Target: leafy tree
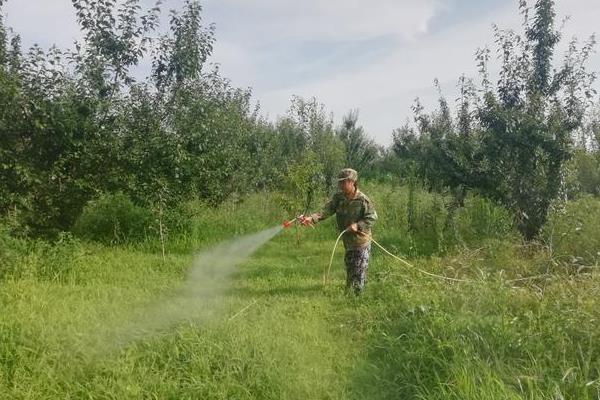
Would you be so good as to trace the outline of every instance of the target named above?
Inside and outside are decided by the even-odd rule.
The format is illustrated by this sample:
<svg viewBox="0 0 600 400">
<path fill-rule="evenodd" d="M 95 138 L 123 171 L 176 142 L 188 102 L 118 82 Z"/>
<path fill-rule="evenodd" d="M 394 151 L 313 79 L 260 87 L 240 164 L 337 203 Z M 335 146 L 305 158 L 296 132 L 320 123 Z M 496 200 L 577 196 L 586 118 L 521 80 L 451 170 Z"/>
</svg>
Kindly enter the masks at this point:
<svg viewBox="0 0 600 400">
<path fill-rule="evenodd" d="M 217 68 L 205 68 L 214 42 L 214 27 L 202 24 L 201 7 L 197 1 L 186 1 L 181 12 L 171 12 L 169 32 L 156 38 L 160 12 L 160 1 L 147 10 L 142 10 L 141 0 L 72 0 L 83 37 L 72 52 L 52 48 L 47 51 L 35 46 L 23 55 L 18 35 L 10 38 L 0 24 L 0 145 L 0 213 L 15 208 L 22 210 L 22 222 L 32 228 L 35 233 L 52 234 L 70 227 L 86 202 L 102 193 L 123 193 L 139 204 L 161 210 L 188 198 L 199 197 L 215 205 L 232 193 L 250 190 L 261 180 L 246 172 L 253 163 L 253 136 L 262 129 L 251 104 L 251 91 L 232 87 L 228 80 L 221 77 Z M 152 70 L 149 76 L 138 82 L 131 72 L 144 59 L 152 59 Z"/>
<path fill-rule="evenodd" d="M 585 65 L 594 42 L 592 38 L 579 52 L 572 41 L 562 68 L 556 72 L 552 71 L 552 59 L 555 47 L 560 38 L 560 33 L 554 30 L 554 2 L 550 0 L 539 0 L 535 3 L 533 20 L 528 19 L 530 10 L 525 2 L 521 2 L 525 33 L 524 38 L 511 32 L 496 31 L 496 37 L 503 53 L 501 72 L 496 93 L 488 91 L 484 94 L 483 105 L 478 111 L 478 119 L 481 125 L 481 148 L 486 164 L 487 183 L 484 189 L 486 194 L 500 201 L 514 211 L 518 228 L 526 239 L 533 239 L 546 221 L 548 208 L 561 189 L 563 164 L 570 157 L 572 135 L 580 126 L 591 93 L 590 84 L 594 77 L 585 70 Z"/>
<path fill-rule="evenodd" d="M 480 91 L 474 90 L 471 84 L 463 78 L 460 83 L 462 98 L 459 104 L 457 124 L 450 119 L 446 101 L 441 97 L 439 110 L 431 115 L 424 115 L 419 105 L 415 106 L 418 134 L 416 141 L 406 135 L 396 141 L 395 148 L 400 150 L 413 146 L 420 174 L 436 186 L 462 187 L 473 189 L 511 209 L 520 231 L 526 240 L 535 239 L 546 219 L 549 206 L 559 193 L 563 182 L 563 165 L 571 156 L 572 136 L 581 125 L 584 113 L 594 92 L 590 88 L 595 76 L 585 70 L 585 65 L 594 44 L 593 38 L 578 49 L 575 41 L 571 42 L 562 66 L 557 72 L 552 69 L 552 59 L 561 34 L 554 29 L 554 2 L 550 0 L 537 0 L 532 11 L 524 0 L 520 4 L 524 31 L 523 35 L 495 28 L 495 39 L 499 46 L 500 70 L 498 82 L 493 86 L 488 75 L 489 49 L 478 50 L 478 61 L 482 86 Z"/>
<path fill-rule="evenodd" d="M 366 172 L 371 168 L 373 163 L 378 157 L 379 150 L 373 140 L 367 137 L 362 126 L 358 126 L 358 110 L 353 110 L 343 117 L 342 126 L 337 130 L 336 135 L 344 144 L 346 156 L 345 165 L 362 172 Z"/>
<path fill-rule="evenodd" d="M 316 188 L 320 187 L 320 180 L 322 168 L 314 152 L 308 150 L 293 162 L 289 163 L 282 178 L 282 191 L 279 198 L 279 202 L 284 210 L 290 215 L 304 214 L 314 206 Z"/>
<path fill-rule="evenodd" d="M 292 99 L 289 114 L 289 121 L 294 128 L 295 132 L 296 142 L 298 146 L 297 150 L 302 152 L 310 150 L 315 154 L 316 160 L 322 167 L 321 173 L 323 178 L 324 188 L 326 191 L 333 186 L 335 177 L 339 171 L 343 166 L 345 156 L 343 144 L 336 136 L 333 127 L 332 115 L 326 115 L 325 106 L 317 101 L 314 97 L 308 100 L 295 96 Z"/>
<path fill-rule="evenodd" d="M 76 50 L 72 56 L 75 62 L 75 68 L 82 78 L 77 81 L 84 85 L 85 89 L 93 91 L 101 98 L 105 98 L 117 95 L 124 84 L 128 85 L 134 82 L 129 70 L 138 63 L 146 53 L 151 40 L 151 35 L 158 26 L 161 0 L 157 1 L 156 5 L 142 15 L 139 0 L 127 0 L 120 2 L 116 0 L 71 0 L 76 12 L 77 21 L 84 36 L 83 43 L 76 43 Z"/>
<path fill-rule="evenodd" d="M 582 149 L 577 149 L 574 154 L 573 158 L 570 161 L 570 166 L 573 171 L 576 186 L 573 194 L 572 192 L 570 197 L 575 197 L 576 194 L 583 193 L 591 194 L 596 196 L 600 195 L 600 161 L 595 154 L 589 152 Z"/>
<path fill-rule="evenodd" d="M 578 139 L 572 159 L 567 164 L 567 171 L 565 179 L 566 183 L 566 193 L 571 199 L 580 194 L 585 194 L 600 195 L 600 149 L 599 145 L 600 133 L 600 111 L 599 104 L 596 104 L 589 114 L 584 125 L 580 130 Z"/>
</svg>

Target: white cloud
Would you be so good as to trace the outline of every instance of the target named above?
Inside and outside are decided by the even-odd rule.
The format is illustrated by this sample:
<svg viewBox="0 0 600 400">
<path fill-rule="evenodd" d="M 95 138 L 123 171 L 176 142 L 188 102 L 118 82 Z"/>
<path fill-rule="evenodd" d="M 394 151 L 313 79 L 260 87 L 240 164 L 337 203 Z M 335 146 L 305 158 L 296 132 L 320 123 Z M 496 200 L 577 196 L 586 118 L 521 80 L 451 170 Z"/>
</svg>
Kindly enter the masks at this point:
<svg viewBox="0 0 600 400">
<path fill-rule="evenodd" d="M 212 61 L 221 63 L 221 72 L 239 87 L 254 87 L 254 99 L 261 102 L 264 112 L 273 117 L 286 112 L 291 95 L 316 96 L 338 119 L 351 108 L 360 108 L 360 122 L 380 143 L 389 143 L 392 130 L 411 117 L 410 106 L 417 95 L 425 104 L 431 106 L 437 97 L 432 81 L 437 77 L 450 100 L 454 97 L 457 78 L 463 73 L 476 77 L 474 52 L 477 47 L 493 43 L 491 24 L 495 21 L 500 27 L 519 28 L 520 18 L 516 0 L 487 0 L 488 8 L 494 10 L 493 14 L 477 15 L 455 20 L 442 28 L 431 25 L 450 12 L 454 2 L 443 0 L 305 0 L 300 2 L 289 0 L 203 0 L 203 19 L 205 23 L 216 22 L 217 40 Z M 9 0 L 4 7 L 7 23 L 22 35 L 25 46 L 36 42 L 48 47 L 52 42 L 67 48 L 79 35 L 70 0 Z M 556 8 L 559 17 L 572 15 L 564 30 L 564 39 L 556 59 L 560 59 L 569 37 L 576 35 L 583 41 L 598 28 L 597 22 L 600 17 L 600 0 L 557 0 Z M 167 0 L 162 8 L 180 8 L 183 0 Z M 600 57 L 596 52 L 589 65 L 600 72 Z M 155 0 L 142 0 L 146 6 Z"/>
<path fill-rule="evenodd" d="M 381 143 L 390 143 L 391 131 L 412 117 L 410 108 L 415 97 L 419 96 L 425 105 L 431 107 L 438 98 L 432 82 L 435 77 L 440 80 L 444 93 L 451 102 L 456 95 L 456 83 L 461 74 L 477 78 L 474 56 L 475 50 L 486 45 L 495 50 L 491 26 L 493 22 L 504 28 L 519 30 L 521 21 L 516 1 L 505 3 L 483 19 L 467 21 L 433 34 L 419 27 L 426 26 L 436 11 L 435 3 L 430 2 L 428 12 L 416 12 L 405 3 L 392 11 L 382 8 L 385 17 L 378 30 L 377 23 L 369 23 L 365 26 L 351 23 L 352 14 L 355 21 L 365 19 L 350 7 L 345 12 L 346 20 L 336 25 L 340 32 L 346 32 L 342 36 L 359 38 L 370 35 L 391 34 L 398 36 L 397 45 L 388 52 L 357 68 L 351 60 L 339 65 L 330 74 L 302 82 L 290 82 L 286 85 L 275 89 L 263 89 L 259 84 L 247 83 L 255 88 L 255 97 L 260 100 L 264 111 L 272 117 L 283 114 L 289 105 L 289 98 L 295 94 L 307 97 L 314 96 L 333 111 L 337 120 L 350 109 L 359 107 L 362 125 Z M 594 31 L 600 12 L 600 3 L 596 0 L 559 0 L 556 8 L 559 18 L 567 14 L 573 16 L 564 29 L 565 40 L 575 35 L 584 40 Z M 273 67 L 265 65 L 252 54 L 252 49 L 260 46 L 263 41 L 238 48 L 236 55 L 246 65 L 254 65 L 255 74 L 269 73 L 270 67 L 276 68 L 278 60 L 272 60 Z M 316 27 L 316 33 L 308 28 L 303 35 L 298 28 L 307 16 L 301 15 L 290 20 L 293 36 L 299 39 L 314 40 L 318 34 L 330 39 L 339 37 L 324 27 Z M 409 16 L 411 12 L 416 22 L 406 31 L 397 30 L 389 21 Z M 234 64 L 223 70 L 239 85 Z M 600 61 L 596 53 L 589 64 L 592 69 L 600 70 Z M 335 2 L 322 13 L 330 17 L 340 2 Z M 562 43 L 555 58 L 559 61 L 567 43 Z M 307 59 L 304 63 L 312 66 L 316 60 Z M 281 22 L 262 27 L 269 30 Z M 268 38 L 280 37 L 274 31 Z M 244 40 L 256 40 L 247 36 Z M 227 41 L 236 39 L 228 36 Z M 233 3 L 237 0 L 225 0 Z M 259 3 L 269 3 L 265 0 Z"/>
<path fill-rule="evenodd" d="M 242 0 L 207 0 L 205 9 L 217 8 L 235 11 L 238 15 L 248 17 L 237 21 L 247 37 L 261 37 L 263 41 L 295 40 L 293 39 L 328 41 L 352 40 L 390 34 L 406 39 L 412 39 L 418 34 L 426 31 L 428 21 L 442 6 L 440 0 L 379 0 L 375 1 L 357 0 L 330 0 L 326 1 L 316 0 L 295 1 L 291 0 L 257 0 L 250 2 Z"/>
<path fill-rule="evenodd" d="M 335 74 L 302 85 L 293 85 L 275 90 L 256 94 L 262 101 L 263 107 L 275 115 L 284 113 L 288 105 L 290 95 L 315 96 L 333 111 L 338 120 L 350 109 L 359 107 L 362 125 L 381 143 L 390 143 L 392 129 L 400 126 L 411 116 L 410 107 L 417 96 L 421 97 L 426 105 L 431 105 L 437 96 L 433 84 L 434 77 L 439 79 L 450 98 L 454 95 L 453 88 L 459 76 L 463 73 L 470 75 L 476 75 L 474 56 L 475 49 L 491 42 L 491 21 L 483 20 L 471 25 L 463 25 L 435 35 L 424 36 L 417 41 L 401 42 L 393 50 L 371 63 L 358 70 L 347 70 L 349 66 L 341 66 Z M 506 8 L 494 17 L 502 17 L 506 20 L 511 18 L 512 8 Z"/>
<path fill-rule="evenodd" d="M 61 48 L 72 47 L 73 42 L 81 37 L 76 20 L 74 8 L 69 0 L 9 0 L 4 6 L 2 11 L 6 18 L 6 25 L 13 28 L 15 32 L 21 35 L 23 42 L 26 47 L 36 43 L 44 47 L 48 47 L 54 44 Z"/>
</svg>

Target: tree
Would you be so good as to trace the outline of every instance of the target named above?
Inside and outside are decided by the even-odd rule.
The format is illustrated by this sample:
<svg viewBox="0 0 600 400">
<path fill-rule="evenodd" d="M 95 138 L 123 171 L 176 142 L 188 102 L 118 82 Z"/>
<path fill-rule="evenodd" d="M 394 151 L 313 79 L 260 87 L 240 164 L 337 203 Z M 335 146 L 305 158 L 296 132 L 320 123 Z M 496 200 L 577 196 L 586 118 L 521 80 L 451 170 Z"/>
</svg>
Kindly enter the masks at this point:
<svg viewBox="0 0 600 400">
<path fill-rule="evenodd" d="M 306 100 L 298 96 L 294 96 L 291 101 L 291 105 L 288 112 L 287 123 L 291 129 L 288 134 L 292 140 L 287 141 L 294 147 L 298 157 L 302 157 L 301 152 L 312 151 L 315 156 L 315 160 L 321 165 L 322 189 L 328 190 L 333 186 L 335 177 L 343 165 L 345 156 L 343 144 L 335 135 L 332 118 L 325 110 L 325 106 L 313 98 Z"/>
<path fill-rule="evenodd" d="M 524 20 L 524 38 L 512 32 L 496 30 L 496 37 L 503 55 L 500 76 L 496 93 L 490 91 L 484 92 L 483 105 L 478 110 L 478 120 L 481 126 L 481 151 L 486 167 L 487 181 L 483 191 L 489 196 L 499 201 L 514 211 L 518 229 L 527 240 L 535 238 L 546 221 L 550 204 L 558 196 L 562 182 L 563 166 L 571 154 L 572 135 L 581 124 L 591 91 L 590 85 L 594 77 L 585 70 L 585 65 L 594 42 L 593 38 L 579 51 L 572 41 L 562 68 L 557 72 L 552 71 L 552 58 L 561 34 L 554 29 L 554 2 L 550 0 L 539 0 L 535 2 L 533 19 L 529 20 L 530 10 L 525 2 L 521 1 L 521 9 Z"/>
<path fill-rule="evenodd" d="M 366 172 L 372 165 L 378 156 L 379 150 L 375 143 L 366 135 L 362 126 L 358 126 L 358 110 L 351 110 L 348 114 L 343 117 L 343 121 L 341 127 L 337 130 L 336 135 L 344 144 L 346 156 L 345 162 L 345 166 L 353 168 L 357 170 Z"/>
<path fill-rule="evenodd" d="M 52 48 L 47 51 L 35 46 L 23 54 L 18 35 L 10 37 L 0 23 L 0 213 L 17 208 L 22 211 L 21 221 L 38 234 L 52 234 L 69 229 L 87 201 L 104 193 L 123 193 L 140 205 L 163 209 L 195 196 L 216 205 L 232 193 L 250 191 L 259 180 L 249 173 L 254 162 L 250 152 L 261 128 L 256 115 L 258 109 L 251 107 L 251 90 L 235 88 L 219 74 L 218 67 L 206 68 L 214 40 L 214 28 L 203 24 L 198 1 L 186 1 L 181 12 L 171 12 L 170 31 L 156 39 L 161 3 L 142 11 L 141 0 L 72 0 L 84 38 L 72 51 Z M 137 81 L 130 71 L 145 58 L 151 58 L 153 67 L 149 76 Z"/>
<path fill-rule="evenodd" d="M 546 219 L 550 204 L 559 195 L 563 182 L 563 166 L 572 153 L 572 136 L 581 126 L 584 113 L 594 92 L 591 87 L 595 75 L 586 71 L 585 66 L 595 41 L 593 37 L 578 50 L 575 40 L 571 42 L 561 68 L 557 72 L 551 68 L 556 45 L 560 39 L 560 33 L 554 29 L 554 2 L 550 0 L 537 0 L 532 11 L 524 0 L 520 3 L 524 34 L 493 28 L 501 64 L 498 81 L 494 87 L 488 75 L 489 49 L 479 50 L 477 56 L 482 88 L 475 91 L 471 83 L 461 78 L 461 98 L 459 102 L 457 123 L 452 123 L 445 100 L 441 96 L 439 110 L 431 115 L 424 115 L 419 104 L 415 108 L 418 134 L 415 141 L 408 136 L 396 141 L 395 148 L 399 150 L 412 146 L 420 175 L 438 186 L 470 188 L 502 204 L 513 211 L 518 229 L 526 240 L 535 239 Z"/>
</svg>

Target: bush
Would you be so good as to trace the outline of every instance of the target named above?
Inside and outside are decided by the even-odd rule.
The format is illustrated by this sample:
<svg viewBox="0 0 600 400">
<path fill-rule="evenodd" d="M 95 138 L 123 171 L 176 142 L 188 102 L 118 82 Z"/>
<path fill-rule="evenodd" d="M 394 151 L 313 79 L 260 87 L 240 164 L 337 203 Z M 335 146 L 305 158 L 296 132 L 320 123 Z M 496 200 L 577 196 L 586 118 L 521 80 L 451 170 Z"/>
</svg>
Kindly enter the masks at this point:
<svg viewBox="0 0 600 400">
<path fill-rule="evenodd" d="M 468 245 L 474 245 L 491 238 L 497 239 L 510 238 L 516 238 L 516 232 L 512 216 L 508 210 L 495 204 L 491 201 L 481 197 L 475 196 L 470 196 L 466 199 L 464 207 L 458 209 L 455 226 L 458 239 Z"/>
<path fill-rule="evenodd" d="M 35 275 L 39 280 L 60 281 L 64 281 L 71 273 L 84 252 L 80 242 L 70 233 L 66 232 L 61 232 L 55 242 L 51 243 L 39 240 L 34 243 L 38 259 L 35 265 Z"/>
<path fill-rule="evenodd" d="M 87 203 L 73 228 L 74 233 L 79 237 L 108 244 L 118 244 L 137 241 L 147 237 L 153 220 L 153 216 L 150 210 L 136 205 L 125 195 L 121 193 L 114 194 L 103 194 L 98 198 Z"/>
<path fill-rule="evenodd" d="M 543 238 L 553 251 L 555 258 L 566 263 L 583 265 L 598 264 L 600 260 L 600 224 L 600 200 L 590 197 L 585 197 L 578 200 L 569 202 L 554 209 L 549 218 L 549 223 L 544 227 Z"/>
<path fill-rule="evenodd" d="M 596 154 L 582 150 L 576 150 L 566 169 L 567 173 L 565 178 L 566 182 L 566 191 L 569 198 L 575 198 L 580 195 L 591 194 L 596 196 L 600 195 L 600 157 Z"/>
<path fill-rule="evenodd" d="M 31 278 L 50 281 L 65 281 L 68 277 L 82 254 L 81 244 L 69 233 L 60 233 L 57 240 L 52 243 L 38 239 L 24 239 L 11 236 L 5 225 L 0 224 L 0 280 Z"/>
<path fill-rule="evenodd" d="M 6 225 L 0 224 L 0 280 L 3 280 L 10 276 L 14 276 L 17 271 L 19 264 L 19 254 L 26 254 L 26 241 L 12 237 L 9 233 L 9 229 Z"/>
<path fill-rule="evenodd" d="M 458 244 L 469 246 L 478 246 L 490 239 L 516 239 L 518 235 L 510 212 L 491 201 L 475 195 L 469 195 L 466 199 L 463 207 L 458 208 L 452 217 L 448 209 L 451 199 L 448 195 L 428 192 L 415 183 L 415 187 L 383 185 L 368 183 L 365 190 L 374 202 L 379 216 L 375 229 L 376 239 L 397 252 L 412 256 L 422 256 L 439 255 L 452 250 Z"/>
</svg>

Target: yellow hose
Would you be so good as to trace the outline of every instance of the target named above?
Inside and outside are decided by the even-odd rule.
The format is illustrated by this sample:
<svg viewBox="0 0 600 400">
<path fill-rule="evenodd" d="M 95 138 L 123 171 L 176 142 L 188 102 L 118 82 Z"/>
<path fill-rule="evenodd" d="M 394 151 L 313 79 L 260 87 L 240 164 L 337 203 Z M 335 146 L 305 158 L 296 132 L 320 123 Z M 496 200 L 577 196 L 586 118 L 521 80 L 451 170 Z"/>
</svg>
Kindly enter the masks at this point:
<svg viewBox="0 0 600 400">
<path fill-rule="evenodd" d="M 412 264 L 397 256 L 391 253 L 375 240 L 371 238 L 372 242 L 387 254 L 395 259 L 400 261 L 406 265 L 426 275 L 437 278 L 451 281 L 462 282 L 473 282 L 468 280 L 453 278 L 435 274 L 422 270 L 416 267 Z M 327 284 L 335 252 L 339 241 L 343 234 L 349 230 L 347 228 L 341 232 L 337 238 L 332 251 L 329 264 L 325 274 L 324 272 L 324 288 Z"/>
<path fill-rule="evenodd" d="M 346 229 L 341 232 L 337 238 L 332 251 L 328 268 L 326 272 L 325 274 L 324 272 L 324 288 L 327 284 L 327 283 L 335 252 L 336 249 L 339 241 L 342 236 L 349 229 Z"/>
<path fill-rule="evenodd" d="M 435 278 L 457 282 L 475 282 L 474 280 L 458 279 L 435 274 L 418 268 L 405 260 L 393 254 L 386 249 L 379 243 L 375 239 L 371 238 L 371 241 L 383 251 L 383 252 L 397 260 L 421 273 Z M 325 273 L 324 270 L 324 287 L 327 285 L 333 260 L 338 243 L 344 233 L 348 232 L 347 228 L 340 233 L 335 242 L 331 255 L 328 267 Z M 548 276 L 548 274 L 541 274 L 543 275 L 538 275 L 504 281 L 507 283 L 532 280 Z M 357 233 L 364 234 L 363 232 L 359 232 Z"/>
<path fill-rule="evenodd" d="M 402 262 L 408 266 L 426 275 L 442 279 L 459 282 L 471 282 L 473 281 L 461 279 L 448 277 L 431 273 L 420 269 L 416 267 L 412 264 L 395 255 L 391 253 L 380 244 L 372 238 L 372 242 L 376 245 L 383 251 L 390 256 Z"/>
</svg>

